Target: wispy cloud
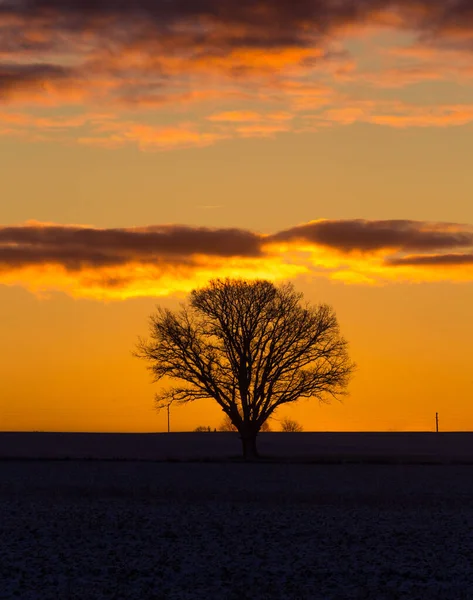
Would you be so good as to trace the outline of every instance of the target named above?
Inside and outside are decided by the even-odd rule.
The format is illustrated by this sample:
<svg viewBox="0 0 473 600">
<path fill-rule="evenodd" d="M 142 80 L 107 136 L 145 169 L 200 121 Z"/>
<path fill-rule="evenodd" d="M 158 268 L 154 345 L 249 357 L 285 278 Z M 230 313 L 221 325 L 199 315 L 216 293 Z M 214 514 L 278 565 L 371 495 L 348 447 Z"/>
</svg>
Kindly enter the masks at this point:
<svg viewBox="0 0 473 600">
<path fill-rule="evenodd" d="M 389 265 L 401 266 L 405 265 L 410 266 L 450 266 L 473 265 L 473 253 L 468 253 L 464 254 L 447 254 L 425 255 L 412 255 L 396 258 L 391 258 L 386 261 Z"/>
<path fill-rule="evenodd" d="M 220 132 L 202 131 L 196 126 L 185 124 L 168 127 L 158 127 L 136 123 L 125 123 L 116 122 L 103 124 L 97 131 L 95 135 L 79 137 L 77 141 L 81 144 L 103 147 L 116 148 L 131 144 L 136 145 L 142 150 L 146 151 L 198 147 L 204 147 L 226 138 L 225 134 Z"/>
<path fill-rule="evenodd" d="M 425 105 L 399 101 L 365 100 L 360 101 L 340 98 L 338 108 L 324 108 L 317 112 L 305 116 L 306 127 L 310 128 L 311 124 L 315 129 L 319 126 L 348 125 L 355 123 L 366 123 L 395 128 L 427 128 L 441 128 L 466 125 L 473 122 L 473 102 L 469 104 L 447 104 Z"/>
<path fill-rule="evenodd" d="M 208 117 L 209 121 L 220 123 L 247 123 L 270 122 L 288 121 L 294 117 L 290 113 L 284 112 L 275 112 L 264 114 L 253 111 L 227 111 L 224 112 L 213 114 Z"/>
<path fill-rule="evenodd" d="M 60 290 L 76 296 L 100 299 L 122 299 L 137 296 L 154 296 L 184 293 L 216 276 L 264 277 L 276 280 L 301 275 L 330 278 L 348 283 L 369 284 L 409 281 L 473 281 L 473 226 L 457 224 L 401 220 L 383 221 L 351 220 L 318 220 L 268 235 L 241 229 L 217 229 L 170 225 L 117 229 L 106 229 L 33 223 L 12 227 L 0 227 L 0 284 L 19 285 L 35 291 Z"/>
</svg>

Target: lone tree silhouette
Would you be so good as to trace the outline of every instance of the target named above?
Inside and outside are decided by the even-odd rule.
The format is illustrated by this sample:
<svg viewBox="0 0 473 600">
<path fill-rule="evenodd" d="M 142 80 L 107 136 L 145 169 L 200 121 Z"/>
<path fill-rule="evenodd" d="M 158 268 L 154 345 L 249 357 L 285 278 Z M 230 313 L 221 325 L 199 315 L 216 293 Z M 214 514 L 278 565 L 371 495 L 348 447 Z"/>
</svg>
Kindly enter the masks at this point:
<svg viewBox="0 0 473 600">
<path fill-rule="evenodd" d="M 150 339 L 139 339 L 135 355 L 147 361 L 156 381 L 166 378 L 177 380 L 177 384 L 156 395 L 157 408 L 165 407 L 171 401 L 182 404 L 206 398 L 215 400 L 237 429 L 241 438 L 244 458 L 250 460 L 257 457 L 256 437 L 266 420 L 281 406 L 305 398 L 315 398 L 324 401 L 344 395 L 354 367 L 348 356 L 347 343 L 340 335 L 338 323 L 333 309 L 325 304 L 313 306 L 303 302 L 303 294 L 296 292 L 291 283 L 276 287 L 272 282 L 264 280 L 217 279 L 209 282 L 207 287 L 192 291 L 186 304 L 178 312 L 158 307 L 157 312 L 150 317 Z"/>
</svg>

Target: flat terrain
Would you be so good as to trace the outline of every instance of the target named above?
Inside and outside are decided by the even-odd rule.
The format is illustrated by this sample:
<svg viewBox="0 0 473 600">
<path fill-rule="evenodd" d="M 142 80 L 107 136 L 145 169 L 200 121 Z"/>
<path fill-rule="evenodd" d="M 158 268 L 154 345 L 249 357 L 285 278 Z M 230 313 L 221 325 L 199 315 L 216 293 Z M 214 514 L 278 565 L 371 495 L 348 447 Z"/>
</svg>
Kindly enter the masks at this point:
<svg viewBox="0 0 473 600">
<path fill-rule="evenodd" d="M 0 598 L 28 600 L 78 599 L 248 600 L 258 599 L 371 600 L 456 600 L 473 598 L 473 466 L 264 464 L 67 461 L 0 461 Z"/>
<path fill-rule="evenodd" d="M 61 459 L 68 458 L 146 460 L 225 460 L 241 456 L 241 442 L 237 433 L 168 433 L 146 434 L 62 433 L 28 433 L 0 432 L 0 458 L 36 458 Z M 336 462 L 437 463 L 473 463 L 473 433 L 455 432 L 430 433 L 426 432 L 370 433 L 328 433 L 314 432 L 292 433 L 271 432 L 258 435 L 258 448 L 263 456 L 309 462 Z"/>
</svg>

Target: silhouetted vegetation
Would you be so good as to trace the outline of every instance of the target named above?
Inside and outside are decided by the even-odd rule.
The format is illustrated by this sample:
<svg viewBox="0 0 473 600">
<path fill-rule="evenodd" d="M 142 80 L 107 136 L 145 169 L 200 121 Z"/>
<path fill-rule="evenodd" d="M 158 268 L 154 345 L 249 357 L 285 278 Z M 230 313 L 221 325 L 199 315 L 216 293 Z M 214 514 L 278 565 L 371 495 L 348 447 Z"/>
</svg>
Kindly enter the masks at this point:
<svg viewBox="0 0 473 600">
<path fill-rule="evenodd" d="M 251 459 L 257 457 L 256 436 L 266 422 L 280 406 L 295 402 L 302 398 L 315 398 L 322 402 L 344 394 L 354 367 L 348 356 L 347 343 L 340 334 L 336 316 L 332 308 L 325 304 L 313 306 L 303 302 L 303 295 L 297 292 L 290 283 L 278 287 L 268 281 L 223 280 L 217 279 L 210 282 L 207 287 L 191 292 L 188 302 L 178 311 L 160 308 L 150 317 L 150 340 L 139 340 L 136 355 L 147 361 L 156 381 L 166 378 L 177 380 L 177 384 L 164 390 L 156 396 L 157 407 L 167 406 L 170 401 L 182 404 L 206 398 L 214 399 L 241 436 L 244 458 Z"/>
<path fill-rule="evenodd" d="M 303 428 L 301 424 L 294 420 L 292 419 L 286 418 L 281 421 L 281 430 L 284 432 L 302 432 Z"/>
<path fill-rule="evenodd" d="M 219 427 L 219 431 L 226 432 L 238 432 L 237 428 L 232 422 L 229 416 L 225 415 Z M 271 427 L 267 421 L 265 421 L 260 428 L 260 432 L 267 432 L 271 431 Z"/>
<path fill-rule="evenodd" d="M 230 417 L 227 415 L 225 415 L 219 427 L 219 431 L 226 432 L 238 432 L 237 426 L 233 424 Z"/>
</svg>

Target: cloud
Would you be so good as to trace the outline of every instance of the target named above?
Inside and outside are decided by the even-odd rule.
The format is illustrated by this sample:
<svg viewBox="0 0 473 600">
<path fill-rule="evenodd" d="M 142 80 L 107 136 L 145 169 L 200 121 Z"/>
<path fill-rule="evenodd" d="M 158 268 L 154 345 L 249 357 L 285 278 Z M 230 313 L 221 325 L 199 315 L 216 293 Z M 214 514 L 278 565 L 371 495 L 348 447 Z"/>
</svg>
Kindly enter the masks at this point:
<svg viewBox="0 0 473 600">
<path fill-rule="evenodd" d="M 367 121 L 375 124 L 388 126 L 397 128 L 416 127 L 444 127 L 465 125 L 473 121 L 473 104 L 468 105 L 425 107 L 405 107 L 405 111 L 400 114 L 393 113 L 377 114 L 372 115 Z"/>
<path fill-rule="evenodd" d="M 385 69 L 382 71 L 373 71 L 365 73 L 354 73 L 352 80 L 364 81 L 375 87 L 384 88 L 400 88 L 415 84 L 418 84 L 427 81 L 439 81 L 443 79 L 448 79 L 451 72 L 447 74 L 444 70 L 439 67 L 434 65 L 428 66 L 420 64 Z M 469 74 L 471 77 L 471 70 Z"/>
<path fill-rule="evenodd" d="M 78 74 L 72 69 L 57 64 L 39 63 L 0 63 L 0 103 L 4 104 L 17 103 L 32 103 L 41 105 L 54 105 L 58 103 L 77 103 L 84 99 L 86 92 Z"/>
<path fill-rule="evenodd" d="M 19 112 L 9 112 L 5 111 L 0 113 L 0 123 L 15 125 L 18 129 L 27 129 L 50 131 L 57 131 L 74 129 L 78 129 L 86 125 L 91 124 L 103 126 L 113 120 L 113 116 L 105 114 L 91 114 L 85 113 L 68 116 L 59 116 L 41 117 Z"/>
<path fill-rule="evenodd" d="M 109 0 L 4 0 L 0 7 L 0 12 L 5 16 L 25 17 L 38 20 L 51 19 L 53 29 L 73 31 L 117 26 L 125 30 L 123 35 L 132 36 L 137 25 L 150 31 L 165 33 L 173 29 L 194 42 L 211 40 L 220 26 L 228 27 L 228 45 L 262 48 L 273 47 L 306 46 L 308 32 L 314 32 L 319 35 L 327 34 L 340 28 L 366 24 L 382 24 L 420 31 L 423 35 L 444 34 L 453 35 L 471 31 L 473 24 L 473 7 L 468 0 L 398 0 L 394 3 L 390 0 L 297 0 L 192 0 L 169 1 L 149 0 L 124 0 L 117 2 Z"/>
<path fill-rule="evenodd" d="M 290 131 L 290 126 L 288 123 L 280 122 L 275 122 L 271 123 L 264 123 L 241 125 L 235 128 L 235 132 L 243 137 L 272 137 L 276 134 Z"/>
<path fill-rule="evenodd" d="M 121 264 L 128 261 L 152 263 L 159 259 L 186 259 L 195 255 L 204 254 L 210 256 L 232 257 L 259 256 L 261 252 L 260 245 L 260 238 L 252 232 L 236 229 L 193 228 L 184 226 L 168 225 L 128 229 L 98 229 L 87 227 L 36 225 L 0 228 L 0 264 L 7 265 L 13 264 L 22 265 L 57 263 L 74 270 L 84 264 L 96 266 L 111 264 Z"/>
<path fill-rule="evenodd" d="M 467 254 L 448 254 L 426 255 L 414 255 L 396 258 L 392 258 L 387 261 L 388 265 L 399 266 L 450 266 L 473 265 L 473 253 Z"/>
<path fill-rule="evenodd" d="M 39 293 L 52 290 L 64 291 L 74 296 L 101 299 L 123 299 L 138 296 L 155 296 L 185 293 L 217 276 L 255 278 L 284 279 L 298 276 L 323 277 L 352 284 L 380 284 L 403 281 L 473 281 L 473 226 L 459 224 L 412 221 L 322 220 L 300 225 L 268 236 L 243 229 L 217 229 L 170 225 L 114 229 L 34 223 L 11 227 L 0 227 L 0 284 L 21 286 Z"/>
<path fill-rule="evenodd" d="M 260 121 L 262 117 L 261 114 L 254 111 L 227 111 L 211 115 L 207 117 L 209 121 L 226 123 L 255 122 Z"/>
<path fill-rule="evenodd" d="M 277 242 L 301 241 L 323 246 L 342 252 L 348 253 L 356 251 L 370 253 L 382 250 L 411 251 L 415 250 L 420 251 L 447 249 L 473 246 L 473 227 L 446 223 L 442 224 L 404 220 L 393 220 L 371 221 L 359 219 L 357 220 L 325 220 L 315 221 L 286 230 L 273 235 L 271 239 Z"/>
<path fill-rule="evenodd" d="M 157 127 L 136 123 L 124 123 L 117 122 L 103 124 L 99 130 L 99 135 L 77 138 L 80 144 L 111 148 L 119 147 L 130 144 L 135 144 L 142 150 L 147 151 L 177 149 L 208 146 L 227 137 L 224 133 L 199 131 L 197 127 L 186 124 L 169 127 Z"/>
<path fill-rule="evenodd" d="M 100 130 L 96 123 L 89 122 L 78 136 L 69 131 L 63 140 L 111 148 L 135 144 L 144 151 L 206 146 L 228 138 L 272 136 L 282 132 L 316 131 L 322 126 L 360 122 L 399 128 L 461 126 L 473 121 L 473 105 L 446 101 L 434 104 L 420 93 L 417 105 L 407 103 L 399 90 L 413 84 L 455 80 L 472 85 L 473 9 L 469 0 L 359 0 L 152 0 L 4 0 L 0 2 L 0 104 L 25 106 L 38 118 L 37 109 L 70 105 L 87 113 L 112 112 L 121 125 L 118 129 Z M 348 41 L 357 36 L 388 30 L 402 31 L 409 44 L 405 49 L 379 50 L 381 60 L 373 61 L 364 49 L 355 56 Z M 28 136 L 18 124 L 10 123 L 0 134 Z M 204 106 L 192 119 L 181 117 L 195 103 Z M 52 128 L 43 127 L 43 139 L 52 139 Z M 398 100 L 388 101 L 388 94 L 399 95 Z M 359 99 L 372 97 L 372 105 Z M 362 68 L 368 59 L 371 70 Z M 460 62 L 449 57 L 462 55 Z M 376 101 L 379 88 L 385 88 Z M 275 115 L 290 115 L 278 120 Z"/>
<path fill-rule="evenodd" d="M 8 89 L 17 86 L 33 84 L 42 84 L 47 80 L 55 80 L 66 79 L 70 76 L 68 70 L 57 65 L 51 64 L 0 64 L 0 90 L 3 92 Z"/>
<path fill-rule="evenodd" d="M 473 122 L 473 104 L 450 104 L 424 105 L 398 101 L 366 100 L 353 101 L 339 97 L 334 102 L 341 104 L 336 108 L 323 108 L 319 111 L 302 117 L 305 124 L 301 130 L 315 128 L 322 126 L 349 125 L 356 123 L 365 123 L 385 126 L 395 128 L 420 127 L 440 128 L 465 125 Z"/>
<path fill-rule="evenodd" d="M 255 111 L 228 111 L 209 115 L 208 120 L 212 122 L 221 125 L 221 131 L 225 132 L 228 137 L 234 136 L 249 137 L 271 137 L 278 133 L 290 131 L 293 117 L 290 113 L 286 112 L 259 113 Z"/>
</svg>

